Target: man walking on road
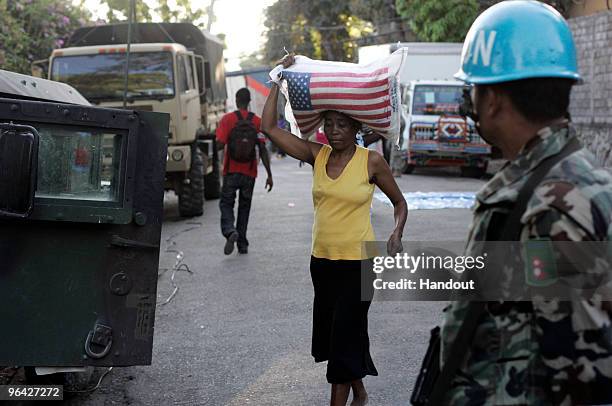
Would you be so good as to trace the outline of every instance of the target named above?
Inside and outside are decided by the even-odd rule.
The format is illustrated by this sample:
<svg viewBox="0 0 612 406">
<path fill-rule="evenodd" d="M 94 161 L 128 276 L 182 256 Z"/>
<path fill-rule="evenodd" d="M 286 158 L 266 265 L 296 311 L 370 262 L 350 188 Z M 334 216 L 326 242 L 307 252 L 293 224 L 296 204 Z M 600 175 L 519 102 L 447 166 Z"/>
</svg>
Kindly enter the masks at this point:
<svg viewBox="0 0 612 406">
<path fill-rule="evenodd" d="M 266 185 L 268 192 L 272 190 L 273 182 L 269 158 L 265 145 L 265 138 L 260 131 L 261 118 L 247 110 L 251 99 L 250 92 L 247 88 L 240 88 L 236 94 L 236 103 L 238 110 L 224 115 L 219 124 L 216 134 L 216 140 L 224 150 L 223 173 L 223 184 L 220 202 L 221 220 L 221 231 L 226 240 L 224 252 L 227 256 L 232 253 L 237 242 L 239 253 L 244 254 L 248 253 L 248 241 L 246 237 L 248 221 L 259 159 L 257 155 L 257 149 L 267 172 Z M 239 194 L 237 221 L 235 223 L 234 210 L 237 191 Z"/>
<path fill-rule="evenodd" d="M 612 237 L 612 176 L 595 163 L 595 158 L 581 146 L 567 116 L 571 88 L 579 79 L 574 42 L 566 20 L 550 6 L 534 1 L 500 2 L 487 10 L 475 21 L 467 35 L 462 56 L 462 66 L 456 77 L 472 86 L 469 109 L 481 136 L 489 143 L 500 148 L 509 162 L 478 192 L 466 255 L 481 255 L 482 241 L 521 241 L 520 245 L 507 245 L 510 255 L 497 284 L 505 286 L 515 279 L 529 291 L 546 282 L 555 283 L 563 258 L 572 258 L 575 264 L 574 275 L 606 277 L 610 270 L 610 263 L 594 261 L 589 255 L 576 258 L 578 244 L 609 241 Z M 515 295 L 504 301 L 474 302 L 456 300 L 448 307 L 441 334 L 442 370 L 429 398 L 430 404 L 469 405 L 533 405 L 608 404 L 612 402 L 612 329 L 609 296 L 599 300 L 519 297 Z"/>
</svg>

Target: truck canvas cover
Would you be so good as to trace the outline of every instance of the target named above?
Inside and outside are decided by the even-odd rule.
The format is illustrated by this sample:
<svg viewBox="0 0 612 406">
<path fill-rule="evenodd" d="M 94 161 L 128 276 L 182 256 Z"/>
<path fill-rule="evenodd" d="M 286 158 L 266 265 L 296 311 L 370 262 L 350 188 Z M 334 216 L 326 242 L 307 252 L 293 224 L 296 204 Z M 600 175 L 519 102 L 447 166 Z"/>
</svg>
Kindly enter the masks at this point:
<svg viewBox="0 0 612 406">
<path fill-rule="evenodd" d="M 211 88 L 207 92 L 206 98 L 209 103 L 216 102 L 224 102 L 227 97 L 225 86 L 223 51 L 224 44 L 219 38 L 205 30 L 201 30 L 189 23 L 139 23 L 132 26 L 132 43 L 176 43 L 184 45 L 187 49 L 192 50 L 195 54 L 200 55 L 208 62 L 209 72 L 205 73 L 210 79 Z M 75 31 L 66 43 L 64 47 L 72 47 L 102 45 L 127 44 L 128 24 L 122 23 L 79 28 Z"/>
</svg>

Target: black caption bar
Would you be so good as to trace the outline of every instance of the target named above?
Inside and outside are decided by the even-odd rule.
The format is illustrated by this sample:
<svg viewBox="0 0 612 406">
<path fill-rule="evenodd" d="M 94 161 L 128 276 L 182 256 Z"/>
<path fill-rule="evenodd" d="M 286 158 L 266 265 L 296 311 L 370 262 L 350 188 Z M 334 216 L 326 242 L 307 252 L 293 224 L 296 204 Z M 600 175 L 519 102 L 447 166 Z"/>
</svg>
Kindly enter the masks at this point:
<svg viewBox="0 0 612 406">
<path fill-rule="evenodd" d="M 9 400 L 63 400 L 63 385 L 46 385 L 42 386 L 34 385 L 0 385 L 0 401 Z"/>
</svg>

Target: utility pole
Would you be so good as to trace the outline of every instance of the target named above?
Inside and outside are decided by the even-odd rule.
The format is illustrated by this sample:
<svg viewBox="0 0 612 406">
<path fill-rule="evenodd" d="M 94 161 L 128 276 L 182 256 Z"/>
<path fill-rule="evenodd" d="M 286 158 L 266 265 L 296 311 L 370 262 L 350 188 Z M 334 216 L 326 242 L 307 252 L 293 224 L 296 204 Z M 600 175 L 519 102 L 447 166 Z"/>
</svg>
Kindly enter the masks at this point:
<svg viewBox="0 0 612 406">
<path fill-rule="evenodd" d="M 212 25 L 213 24 L 215 15 L 214 14 L 214 5 L 216 1 L 217 0 L 210 0 L 210 4 L 209 5 L 207 14 L 208 16 L 207 27 L 207 31 L 209 31 L 210 32 Z"/>
<path fill-rule="evenodd" d="M 128 29 L 127 38 L 126 61 L 124 75 L 124 81 L 123 104 L 123 108 L 126 109 L 127 105 L 128 82 L 129 72 L 130 53 L 131 49 L 132 35 L 132 29 L 133 21 L 135 18 L 136 9 L 135 4 L 135 0 L 129 0 L 130 2 L 128 8 Z"/>
</svg>

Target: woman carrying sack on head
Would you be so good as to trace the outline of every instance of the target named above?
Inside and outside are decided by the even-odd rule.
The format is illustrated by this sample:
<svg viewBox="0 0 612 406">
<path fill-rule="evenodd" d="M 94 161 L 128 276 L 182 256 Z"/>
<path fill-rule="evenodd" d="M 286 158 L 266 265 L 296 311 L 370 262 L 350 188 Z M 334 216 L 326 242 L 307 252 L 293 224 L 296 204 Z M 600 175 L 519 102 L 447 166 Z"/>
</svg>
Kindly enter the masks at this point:
<svg viewBox="0 0 612 406">
<path fill-rule="evenodd" d="M 367 375 L 378 375 L 369 351 L 368 324 L 367 315 L 371 300 L 372 291 L 366 293 L 367 300 L 362 300 L 361 283 L 362 261 L 372 261 L 362 251 L 362 242 L 375 240 L 370 217 L 370 208 L 375 184 L 390 199 L 394 207 L 395 228 L 388 240 L 387 249 L 389 255 L 394 255 L 402 250 L 401 239 L 407 216 L 407 204 L 384 158 L 378 153 L 356 145 L 355 137 L 362 124 L 347 115 L 336 111 L 327 111 L 322 115 L 325 133 L 330 145 L 305 140 L 277 127 L 277 104 L 279 88 L 274 84 L 265 105 L 262 117 L 262 128 L 272 141 L 291 156 L 313 166 L 313 188 L 314 218 L 312 252 L 310 267 L 314 290 L 312 354 L 316 362 L 328 361 L 327 378 L 331 386 L 331 406 L 346 405 L 351 389 L 353 393 L 352 405 L 365 405 L 368 398 L 362 379 Z M 286 69 L 295 63 L 295 58 L 289 54 L 281 62 Z"/>
</svg>

